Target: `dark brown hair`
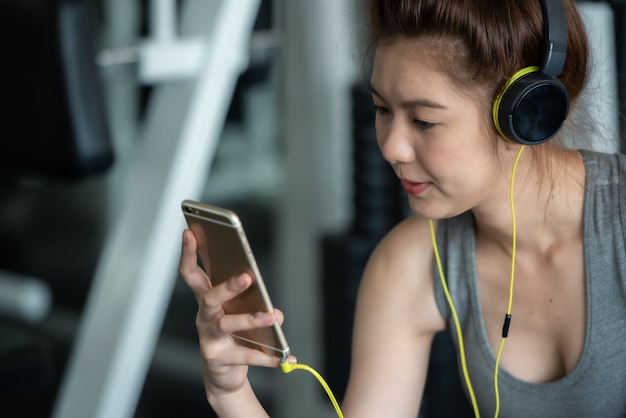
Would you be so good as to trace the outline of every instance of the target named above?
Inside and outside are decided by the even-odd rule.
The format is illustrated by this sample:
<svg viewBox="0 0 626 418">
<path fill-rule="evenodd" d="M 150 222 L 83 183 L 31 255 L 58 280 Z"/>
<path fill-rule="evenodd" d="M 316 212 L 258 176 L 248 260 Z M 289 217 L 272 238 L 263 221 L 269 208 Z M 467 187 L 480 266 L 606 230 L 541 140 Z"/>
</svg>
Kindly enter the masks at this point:
<svg viewBox="0 0 626 418">
<path fill-rule="evenodd" d="M 543 19 L 540 0 L 371 0 L 367 52 L 372 55 L 379 44 L 399 38 L 418 38 L 432 41 L 439 68 L 445 71 L 454 83 L 467 87 L 482 87 L 492 101 L 508 80 L 519 69 L 533 65 L 540 65 L 544 51 Z M 572 0 L 563 0 L 568 30 L 568 49 L 564 70 L 559 78 L 567 89 L 573 104 L 579 96 L 585 84 L 588 71 L 588 42 L 582 21 Z"/>
</svg>

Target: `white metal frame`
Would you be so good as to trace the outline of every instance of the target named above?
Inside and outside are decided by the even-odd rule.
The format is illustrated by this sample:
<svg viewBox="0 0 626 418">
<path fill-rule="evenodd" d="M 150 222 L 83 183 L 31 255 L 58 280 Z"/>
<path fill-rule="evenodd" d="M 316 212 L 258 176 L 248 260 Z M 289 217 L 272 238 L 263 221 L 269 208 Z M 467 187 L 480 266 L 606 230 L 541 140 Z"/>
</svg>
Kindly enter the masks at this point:
<svg viewBox="0 0 626 418">
<path fill-rule="evenodd" d="M 247 65 L 249 39 L 258 10 L 259 0 L 188 0 L 184 5 L 181 27 L 181 44 L 173 36 L 172 21 L 165 16 L 174 10 L 172 0 L 155 1 L 153 9 L 163 12 L 153 18 L 155 22 L 164 22 L 156 39 L 148 45 L 151 54 L 161 60 L 167 59 L 160 47 L 172 52 L 178 45 L 189 45 L 188 40 L 192 40 L 196 62 L 181 72 L 179 67 L 168 73 L 152 73 L 151 81 L 170 80 L 169 74 L 177 74 L 178 82 L 159 85 L 153 92 L 145 122 L 145 128 L 131 170 L 129 182 L 98 264 L 63 382 L 53 413 L 54 417 L 132 417 L 137 404 L 175 281 L 181 234 L 184 226 L 179 204 L 183 199 L 200 197 L 238 76 Z"/>
</svg>

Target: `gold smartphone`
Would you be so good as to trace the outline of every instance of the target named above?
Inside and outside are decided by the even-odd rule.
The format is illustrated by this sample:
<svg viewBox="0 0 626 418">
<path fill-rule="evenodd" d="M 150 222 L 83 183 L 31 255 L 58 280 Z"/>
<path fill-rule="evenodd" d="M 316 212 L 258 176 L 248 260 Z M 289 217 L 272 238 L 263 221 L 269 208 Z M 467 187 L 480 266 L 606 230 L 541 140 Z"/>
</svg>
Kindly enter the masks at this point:
<svg viewBox="0 0 626 418">
<path fill-rule="evenodd" d="M 222 306 L 227 314 L 240 314 L 260 312 L 273 312 L 273 306 L 242 225 L 238 215 L 230 210 L 186 199 L 181 205 L 188 226 L 197 240 L 197 249 L 200 260 L 213 286 L 217 285 L 238 274 L 249 272 L 253 278 L 253 284 L 247 290 Z M 239 344 L 260 350 L 275 357 L 286 358 L 289 354 L 289 348 L 280 325 L 276 322 L 273 326 L 235 333 L 233 336 Z"/>
</svg>

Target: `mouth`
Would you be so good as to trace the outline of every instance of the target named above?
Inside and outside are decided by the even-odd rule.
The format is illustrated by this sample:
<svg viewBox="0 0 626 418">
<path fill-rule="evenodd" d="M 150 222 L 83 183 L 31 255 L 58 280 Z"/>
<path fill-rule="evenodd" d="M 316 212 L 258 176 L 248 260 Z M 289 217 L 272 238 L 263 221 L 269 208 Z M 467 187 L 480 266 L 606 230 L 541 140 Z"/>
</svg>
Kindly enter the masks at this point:
<svg viewBox="0 0 626 418">
<path fill-rule="evenodd" d="M 414 196 L 418 196 L 424 192 L 430 185 L 430 183 L 424 182 L 425 183 L 419 182 L 414 182 L 403 178 L 401 181 L 402 186 L 405 192 L 409 195 Z"/>
</svg>

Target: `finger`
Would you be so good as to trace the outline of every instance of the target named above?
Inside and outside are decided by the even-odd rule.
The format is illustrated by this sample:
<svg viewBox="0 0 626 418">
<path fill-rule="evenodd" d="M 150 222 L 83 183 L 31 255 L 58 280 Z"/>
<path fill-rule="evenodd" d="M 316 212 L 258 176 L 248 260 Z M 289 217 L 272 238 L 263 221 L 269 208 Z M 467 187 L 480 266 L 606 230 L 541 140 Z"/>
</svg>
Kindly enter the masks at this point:
<svg viewBox="0 0 626 418">
<path fill-rule="evenodd" d="M 208 357 L 204 357 L 207 362 L 212 365 L 212 368 L 223 366 L 243 366 L 278 367 L 280 363 L 280 359 L 278 357 L 270 355 L 258 349 L 246 347 L 239 345 L 235 345 L 235 346 L 216 351 L 217 356 L 212 358 L 211 357 L 211 353 L 203 352 L 203 356 L 208 353 Z"/>
<path fill-rule="evenodd" d="M 252 285 L 253 281 L 252 277 L 247 272 L 231 278 L 223 283 L 212 288 L 208 291 L 204 292 L 199 300 L 200 308 L 201 311 L 205 311 L 208 318 L 212 317 L 217 308 L 220 311 L 223 304 L 233 299 L 246 290 Z"/>
<path fill-rule="evenodd" d="M 291 364 L 297 364 L 297 358 L 293 355 L 289 354 L 286 361 Z M 280 360 L 279 363 L 280 365 Z"/>
<path fill-rule="evenodd" d="M 284 313 L 279 309 L 274 308 L 274 316 L 275 316 L 278 323 L 281 327 L 284 322 Z"/>
<path fill-rule="evenodd" d="M 212 340 L 233 334 L 237 332 L 251 330 L 268 327 L 274 324 L 277 320 L 276 316 L 272 313 L 266 312 L 260 312 L 248 314 L 236 314 L 224 315 L 222 310 L 211 313 L 206 308 L 203 315 L 202 310 L 198 313 L 198 320 L 197 324 L 199 334 Z"/>
<path fill-rule="evenodd" d="M 192 231 L 188 230 L 183 231 L 181 254 L 179 265 L 179 272 L 187 284 L 198 298 L 212 287 L 207 275 L 199 266 L 197 260 L 197 243 Z"/>
</svg>

